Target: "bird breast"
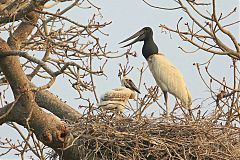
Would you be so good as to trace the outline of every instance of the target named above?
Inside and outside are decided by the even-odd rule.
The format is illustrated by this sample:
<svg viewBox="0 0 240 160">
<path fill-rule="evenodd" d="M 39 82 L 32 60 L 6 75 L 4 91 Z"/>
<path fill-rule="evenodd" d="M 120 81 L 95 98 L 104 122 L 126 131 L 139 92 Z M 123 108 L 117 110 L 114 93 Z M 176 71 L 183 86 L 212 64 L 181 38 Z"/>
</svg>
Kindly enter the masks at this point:
<svg viewBox="0 0 240 160">
<path fill-rule="evenodd" d="M 119 87 L 106 92 L 101 98 L 101 100 L 99 104 L 97 105 L 99 106 L 103 109 L 107 110 L 111 110 L 116 109 L 121 112 L 123 112 L 125 106 L 128 100 L 129 99 L 133 99 L 135 96 L 135 92 L 127 88 L 123 87 Z"/>
<path fill-rule="evenodd" d="M 190 93 L 187 88 L 185 83 L 184 78 L 178 69 L 162 54 L 155 54 L 151 56 L 150 56 L 147 61 L 148 61 L 149 68 L 156 82 L 161 89 L 163 91 L 168 92 L 172 94 L 176 97 L 180 99 L 186 106 L 188 106 L 191 100 L 191 96 Z"/>
</svg>

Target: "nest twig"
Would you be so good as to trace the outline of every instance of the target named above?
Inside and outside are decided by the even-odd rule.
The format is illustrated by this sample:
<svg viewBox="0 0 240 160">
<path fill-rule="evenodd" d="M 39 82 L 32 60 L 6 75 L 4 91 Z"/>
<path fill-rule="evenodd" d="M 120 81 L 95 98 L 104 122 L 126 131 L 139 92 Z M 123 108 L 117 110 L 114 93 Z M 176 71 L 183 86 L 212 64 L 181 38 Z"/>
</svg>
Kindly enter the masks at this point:
<svg viewBox="0 0 240 160">
<path fill-rule="evenodd" d="M 212 122 L 204 120 L 196 122 L 190 122 L 189 124 L 164 122 L 158 119 L 141 119 L 139 120 L 127 118 L 111 118 L 106 115 L 99 115 L 82 119 L 81 122 L 77 123 L 72 126 L 72 132 L 74 136 L 79 138 L 79 152 L 82 159 L 143 159 L 151 160 L 160 159 L 162 160 L 167 159 L 184 159 L 188 160 L 203 159 L 225 159 L 227 160 L 240 159 L 240 129 L 221 126 L 212 123 Z"/>
</svg>

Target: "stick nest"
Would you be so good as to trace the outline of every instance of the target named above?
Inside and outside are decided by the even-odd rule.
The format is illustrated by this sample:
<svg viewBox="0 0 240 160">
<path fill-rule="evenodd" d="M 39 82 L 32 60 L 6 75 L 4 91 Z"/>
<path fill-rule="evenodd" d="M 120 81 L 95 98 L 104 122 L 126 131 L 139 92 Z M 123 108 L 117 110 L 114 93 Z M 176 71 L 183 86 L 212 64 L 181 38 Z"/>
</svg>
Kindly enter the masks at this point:
<svg viewBox="0 0 240 160">
<path fill-rule="evenodd" d="M 171 159 L 191 160 L 204 159 L 211 160 L 213 159 L 240 160 L 240 128 L 226 127 L 214 124 L 206 120 L 200 120 L 202 121 L 183 123 L 171 122 L 165 122 L 158 119 L 149 119 L 143 118 L 139 120 L 128 118 L 111 118 L 99 115 L 82 119 L 81 122 L 72 125 L 72 132 L 77 142 L 79 154 L 81 159 L 115 159 L 119 160 L 136 159 L 158 160 Z"/>
</svg>

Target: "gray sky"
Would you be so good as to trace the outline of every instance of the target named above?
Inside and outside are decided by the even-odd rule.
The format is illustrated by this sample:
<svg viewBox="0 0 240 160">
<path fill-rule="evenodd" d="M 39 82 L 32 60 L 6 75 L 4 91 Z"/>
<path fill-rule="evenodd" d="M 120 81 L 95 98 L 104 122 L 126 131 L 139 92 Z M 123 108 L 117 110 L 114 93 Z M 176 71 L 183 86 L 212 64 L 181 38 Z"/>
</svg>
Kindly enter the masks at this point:
<svg viewBox="0 0 240 160">
<path fill-rule="evenodd" d="M 130 0 L 132 1 L 125 0 L 119 1 L 115 0 L 107 1 L 95 0 L 94 4 L 101 8 L 101 12 L 103 16 L 102 21 L 112 21 L 111 25 L 105 28 L 105 32 L 109 34 L 109 36 L 102 37 L 102 43 L 108 43 L 108 48 L 112 51 L 118 51 L 118 55 L 124 53 L 126 49 L 121 49 L 118 43 L 147 25 L 152 28 L 154 32 L 154 39 L 159 48 L 159 51 L 166 55 L 171 62 L 177 66 L 184 76 L 188 87 L 192 95 L 193 99 L 201 98 L 193 104 L 197 105 L 205 98 L 209 97 L 210 95 L 199 76 L 196 69 L 193 65 L 194 62 L 201 63 L 205 62 L 213 55 L 201 51 L 191 54 L 183 53 L 177 46 L 181 46 L 190 51 L 196 49 L 184 42 L 174 34 L 169 34 L 161 31 L 159 27 L 160 23 L 176 29 L 176 24 L 180 17 L 185 17 L 184 22 L 187 22 L 186 14 L 180 10 L 174 11 L 168 11 L 151 8 L 141 1 L 137 0 Z M 106 72 L 109 76 L 108 79 L 103 77 L 98 80 L 102 83 L 96 83 L 97 91 L 99 96 L 107 90 L 120 85 L 117 75 L 119 70 L 118 63 L 123 62 L 125 65 L 126 61 L 123 57 L 122 59 L 115 59 L 110 62 L 106 68 Z M 230 68 L 231 62 L 230 58 L 222 56 L 216 56 L 210 68 L 211 73 L 218 78 L 226 77 L 227 82 L 232 84 L 232 72 Z M 130 58 L 130 63 L 135 67 L 133 71 L 130 75 L 136 83 L 139 79 L 138 75 L 137 68 L 142 66 L 142 63 L 147 64 L 141 53 L 142 41 L 133 45 L 133 49 L 138 53 L 136 58 Z M 231 2 L 224 0 L 218 0 L 218 5 L 217 6 L 218 10 L 226 14 L 230 10 L 237 6 L 239 0 L 232 0 Z M 86 16 L 86 12 L 80 11 L 84 14 L 79 14 L 79 10 L 75 10 L 75 14 L 74 19 L 80 22 L 87 22 Z M 150 85 L 155 85 L 155 82 L 150 72 L 148 71 L 144 73 L 144 81 Z M 154 2 L 156 5 L 169 7 L 174 5 L 176 3 L 169 3 L 173 1 L 166 0 L 159 3 Z M 235 35 L 239 35 L 239 30 L 237 25 L 229 28 Z M 53 89 L 56 93 L 60 93 L 60 97 L 68 97 L 65 93 L 61 93 L 61 88 L 57 87 Z M 240 18 L 235 14 L 229 18 L 230 23 Z M 209 9 L 206 7 L 202 7 L 203 13 L 207 14 L 206 9 Z M 214 101 L 211 100 L 206 102 L 205 106 Z M 213 89 L 217 90 L 220 86 L 216 85 Z M 159 101 L 162 105 L 164 103 L 163 98 Z M 78 105 L 80 103 L 75 100 L 74 104 Z M 231 45 L 230 41 L 226 40 L 227 44 Z M 170 97 L 171 101 L 175 100 L 171 95 Z M 72 95 L 69 100 L 72 104 Z M 141 92 L 145 92 L 142 87 Z M 139 97 L 144 96 L 144 93 Z"/>
<path fill-rule="evenodd" d="M 118 43 L 147 25 L 152 28 L 154 32 L 154 39 L 159 48 L 160 52 L 164 53 L 172 63 L 176 65 L 185 77 L 186 83 L 192 95 L 193 99 L 199 99 L 193 103 L 195 105 L 199 104 L 203 99 L 209 97 L 210 95 L 199 76 L 196 69 L 192 64 L 196 62 L 201 63 L 205 62 L 213 55 L 200 51 L 193 54 L 187 54 L 178 49 L 178 46 L 182 46 L 186 49 L 194 50 L 190 47 L 174 34 L 169 35 L 168 33 L 161 32 L 161 30 L 158 26 L 162 24 L 175 28 L 176 24 L 180 17 L 185 16 L 185 13 L 179 11 L 167 11 L 155 9 L 148 6 L 140 0 L 110 0 L 106 1 L 100 0 L 94 0 L 93 3 L 100 7 L 103 17 L 100 21 L 112 21 L 112 24 L 103 30 L 110 35 L 102 38 L 102 43 L 107 43 L 110 50 L 119 52 L 117 54 L 123 54 L 127 49 L 121 49 Z M 98 96 L 102 94 L 107 90 L 119 86 L 120 84 L 117 76 L 118 72 L 118 63 L 122 62 L 124 65 L 126 61 L 123 57 L 119 59 L 111 60 L 106 69 L 107 76 L 109 74 L 108 80 L 104 77 L 96 79 L 96 88 Z M 58 77 L 56 84 L 50 90 L 71 105 L 77 107 L 81 102 L 81 101 L 73 99 L 77 97 L 77 93 L 73 89 L 69 88 L 69 82 Z M 231 59 L 223 56 L 216 56 L 210 68 L 212 74 L 221 79 L 225 76 L 228 83 L 232 84 L 232 72 L 230 68 Z M 137 71 L 137 67 L 141 67 L 143 63 L 147 64 L 141 53 L 142 43 L 138 43 L 133 46 L 133 48 L 138 54 L 137 58 L 130 57 L 130 63 L 136 67 L 130 75 L 136 83 L 140 75 Z M 84 10 L 76 8 L 74 11 L 67 14 L 69 18 L 73 18 L 80 23 L 87 23 L 87 17 L 92 14 L 95 10 Z M 218 10 L 224 13 L 227 11 L 231 10 L 238 5 L 239 6 L 239 0 L 218 0 Z M 0 138 L 2 139 L 11 135 L 14 139 L 17 135 L 13 129 L 7 129 L 5 124 L 0 127 Z M 144 73 L 144 81 L 149 85 L 155 85 L 155 82 L 150 72 L 148 71 Z M 169 3 L 172 1 L 166 0 L 159 3 L 154 2 L 156 5 L 169 7 L 174 5 L 176 3 Z M 234 27 L 229 28 L 234 35 L 239 35 L 239 25 Z M 228 20 L 233 21 L 239 20 L 239 16 L 235 14 Z M 212 100 L 209 100 L 203 104 L 206 108 L 212 102 Z M 153 106 L 149 109 L 152 111 L 158 111 L 159 109 Z M 9 155 L 7 156 L 0 159 L 17 158 Z M 143 94 L 139 97 L 143 97 L 145 92 L 142 85 L 141 91 Z M 90 98 L 94 98 L 90 94 L 86 93 L 85 95 Z M 173 104 L 174 98 L 170 95 L 171 104 Z M 164 104 L 163 98 L 161 98 L 158 103 Z M 217 90 L 220 87 L 216 84 L 213 89 Z M 226 41 L 227 44 L 231 45 L 227 39 Z M 206 8 L 202 8 L 205 14 Z M 55 9 L 60 7 L 58 5 Z"/>
</svg>

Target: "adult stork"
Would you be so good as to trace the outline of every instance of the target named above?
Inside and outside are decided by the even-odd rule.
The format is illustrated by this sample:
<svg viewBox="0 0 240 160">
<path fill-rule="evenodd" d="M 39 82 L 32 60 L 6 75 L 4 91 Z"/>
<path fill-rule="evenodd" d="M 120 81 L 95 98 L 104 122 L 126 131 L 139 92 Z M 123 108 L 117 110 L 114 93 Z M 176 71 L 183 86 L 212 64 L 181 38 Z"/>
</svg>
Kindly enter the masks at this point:
<svg viewBox="0 0 240 160">
<path fill-rule="evenodd" d="M 142 53 L 146 60 L 147 60 L 149 68 L 157 84 L 161 89 L 164 95 L 166 108 L 166 112 L 167 116 L 169 116 L 170 110 L 170 108 L 168 104 L 168 92 L 170 93 L 180 100 L 184 108 L 188 109 L 191 114 L 191 108 L 192 100 L 191 95 L 189 91 L 186 86 L 183 76 L 179 70 L 161 53 L 158 52 L 158 48 L 153 39 L 153 32 L 151 28 L 149 27 L 145 27 L 130 37 L 119 43 L 122 43 L 130 40 L 136 38 L 136 39 L 131 42 L 123 47 L 125 47 L 133 44 L 139 41 L 144 41 L 144 44 L 142 48 Z"/>
<path fill-rule="evenodd" d="M 122 86 L 108 91 L 100 98 L 100 103 L 96 105 L 98 105 L 100 109 L 105 110 L 114 110 L 121 114 L 124 110 L 127 102 L 128 102 L 129 99 L 134 99 L 136 94 L 134 93 L 136 92 L 140 93 L 140 92 L 135 85 L 131 79 L 125 76 L 121 79 L 121 82 Z"/>
</svg>

